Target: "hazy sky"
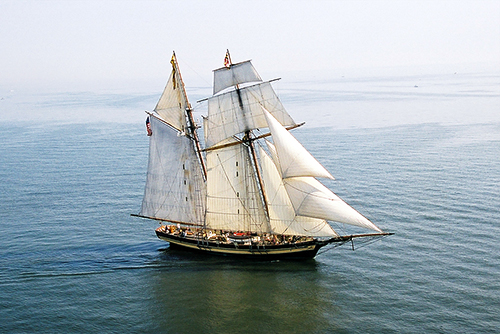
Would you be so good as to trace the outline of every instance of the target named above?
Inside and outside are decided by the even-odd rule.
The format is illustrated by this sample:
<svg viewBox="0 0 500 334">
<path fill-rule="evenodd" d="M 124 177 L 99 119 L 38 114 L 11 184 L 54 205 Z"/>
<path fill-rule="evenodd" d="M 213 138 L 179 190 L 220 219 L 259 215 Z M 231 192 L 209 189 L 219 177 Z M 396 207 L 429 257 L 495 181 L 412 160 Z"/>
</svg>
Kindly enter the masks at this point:
<svg viewBox="0 0 500 334">
<path fill-rule="evenodd" d="M 340 69 L 361 67 L 410 66 L 480 62 L 498 64 L 500 60 L 500 1 L 464 0 L 437 0 L 427 1 L 393 0 L 271 1 L 185 1 L 42 1 L 0 0 L 0 88 L 6 89 L 24 87 L 76 87 L 87 90 L 117 82 L 138 83 L 153 81 L 155 87 L 163 85 L 169 70 L 169 61 L 172 50 L 176 51 L 184 74 L 205 82 L 211 82 L 211 70 L 222 65 L 225 50 L 229 47 L 234 62 L 252 58 L 260 73 L 304 69 Z"/>
</svg>

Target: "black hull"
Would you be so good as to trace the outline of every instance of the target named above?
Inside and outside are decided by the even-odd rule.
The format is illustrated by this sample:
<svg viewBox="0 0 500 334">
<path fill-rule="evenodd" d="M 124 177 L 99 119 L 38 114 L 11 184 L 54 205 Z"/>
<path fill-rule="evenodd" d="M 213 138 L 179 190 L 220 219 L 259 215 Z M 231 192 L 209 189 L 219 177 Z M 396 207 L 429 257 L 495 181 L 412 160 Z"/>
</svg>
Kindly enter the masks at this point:
<svg viewBox="0 0 500 334">
<path fill-rule="evenodd" d="M 193 251 L 206 254 L 222 256 L 227 256 L 250 259 L 267 260 L 278 260 L 282 259 L 297 260 L 305 260 L 314 258 L 317 254 L 320 248 L 332 242 L 331 240 L 327 241 L 314 240 L 289 244 L 270 245 L 266 245 L 230 243 L 217 242 L 198 239 L 169 234 L 162 231 L 156 230 L 156 235 L 161 239 L 170 243 L 170 247 L 180 249 Z"/>
</svg>

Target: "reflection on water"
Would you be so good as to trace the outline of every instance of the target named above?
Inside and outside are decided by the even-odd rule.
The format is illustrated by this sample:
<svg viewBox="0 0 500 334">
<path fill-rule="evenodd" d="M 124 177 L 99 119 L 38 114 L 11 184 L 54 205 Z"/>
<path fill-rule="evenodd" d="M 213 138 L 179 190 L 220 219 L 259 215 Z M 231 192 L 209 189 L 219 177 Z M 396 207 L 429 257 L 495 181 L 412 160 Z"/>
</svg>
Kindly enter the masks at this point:
<svg viewBox="0 0 500 334">
<path fill-rule="evenodd" d="M 188 332 L 223 333 L 246 332 L 250 333 L 261 332 L 281 332 L 285 333 L 302 332 L 322 332 L 326 330 L 335 330 L 335 319 L 338 318 L 339 309 L 335 304 L 335 291 L 322 285 L 325 279 L 319 264 L 314 260 L 302 262 L 249 262 L 223 257 L 212 257 L 175 250 L 162 250 L 159 261 L 164 265 L 160 270 L 152 273 L 152 289 L 156 302 L 155 318 L 160 330 L 173 333 Z M 333 282 L 337 278 L 330 273 L 328 279 Z"/>
</svg>

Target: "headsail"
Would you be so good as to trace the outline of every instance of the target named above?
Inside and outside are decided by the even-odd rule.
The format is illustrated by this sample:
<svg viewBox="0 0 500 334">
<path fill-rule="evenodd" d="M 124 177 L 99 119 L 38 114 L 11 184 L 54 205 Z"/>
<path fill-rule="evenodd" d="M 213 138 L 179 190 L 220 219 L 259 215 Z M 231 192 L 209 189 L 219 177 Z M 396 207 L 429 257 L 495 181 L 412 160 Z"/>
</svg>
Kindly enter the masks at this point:
<svg viewBox="0 0 500 334">
<path fill-rule="evenodd" d="M 324 219 L 320 219 L 297 215 L 293 207 L 288 194 L 283 183 L 281 176 L 274 162 L 263 149 L 259 146 L 259 153 L 263 172 L 264 186 L 268 201 L 268 205 L 270 222 L 272 232 L 278 234 L 282 234 L 308 236 L 337 236 L 337 234 Z"/>
<path fill-rule="evenodd" d="M 294 209 L 297 214 L 312 217 L 319 218 L 361 227 L 377 231 L 382 232 L 380 229 L 354 209 L 314 178 L 310 177 L 296 177 L 283 180 L 285 187 L 290 197 Z"/>
<path fill-rule="evenodd" d="M 285 178 L 300 176 L 322 177 L 334 179 L 332 175 L 297 141 L 266 109 L 262 107 L 263 112 L 265 116 L 274 140 L 279 160 L 279 165 L 282 177 Z"/>
<path fill-rule="evenodd" d="M 329 172 L 322 166 L 317 161 L 284 127 L 278 123 L 271 114 L 264 110 L 275 143 L 275 147 L 269 143 L 270 151 L 276 154 L 275 162 L 279 164 L 278 168 L 281 172 L 284 186 L 294 210 L 297 215 L 339 222 L 370 229 L 380 232 L 382 232 L 379 228 L 342 200 L 313 177 L 328 177 L 334 179 Z"/>
</svg>

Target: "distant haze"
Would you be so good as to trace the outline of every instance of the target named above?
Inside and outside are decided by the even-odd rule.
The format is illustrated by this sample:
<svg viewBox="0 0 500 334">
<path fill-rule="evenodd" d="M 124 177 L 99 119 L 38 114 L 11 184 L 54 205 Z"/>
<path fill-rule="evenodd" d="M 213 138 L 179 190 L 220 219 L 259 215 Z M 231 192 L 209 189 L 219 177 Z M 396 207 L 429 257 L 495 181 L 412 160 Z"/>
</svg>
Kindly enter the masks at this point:
<svg viewBox="0 0 500 334">
<path fill-rule="evenodd" d="M 499 69 L 500 51 L 500 1 L 463 0 L 407 1 L 384 0 L 378 1 L 185 1 L 18 1 L 0 0 L 0 90 L 27 89 L 93 91 L 127 88 L 144 92 L 162 87 L 170 69 L 169 62 L 172 50 L 176 50 L 185 80 L 194 85 L 210 86 L 212 69 L 222 66 L 225 49 L 230 49 L 234 62 L 253 58 L 256 69 L 266 78 L 288 71 L 320 70 L 334 71 L 340 75 L 347 69 L 398 66 L 416 67 L 424 65 L 483 64 Z"/>
</svg>

